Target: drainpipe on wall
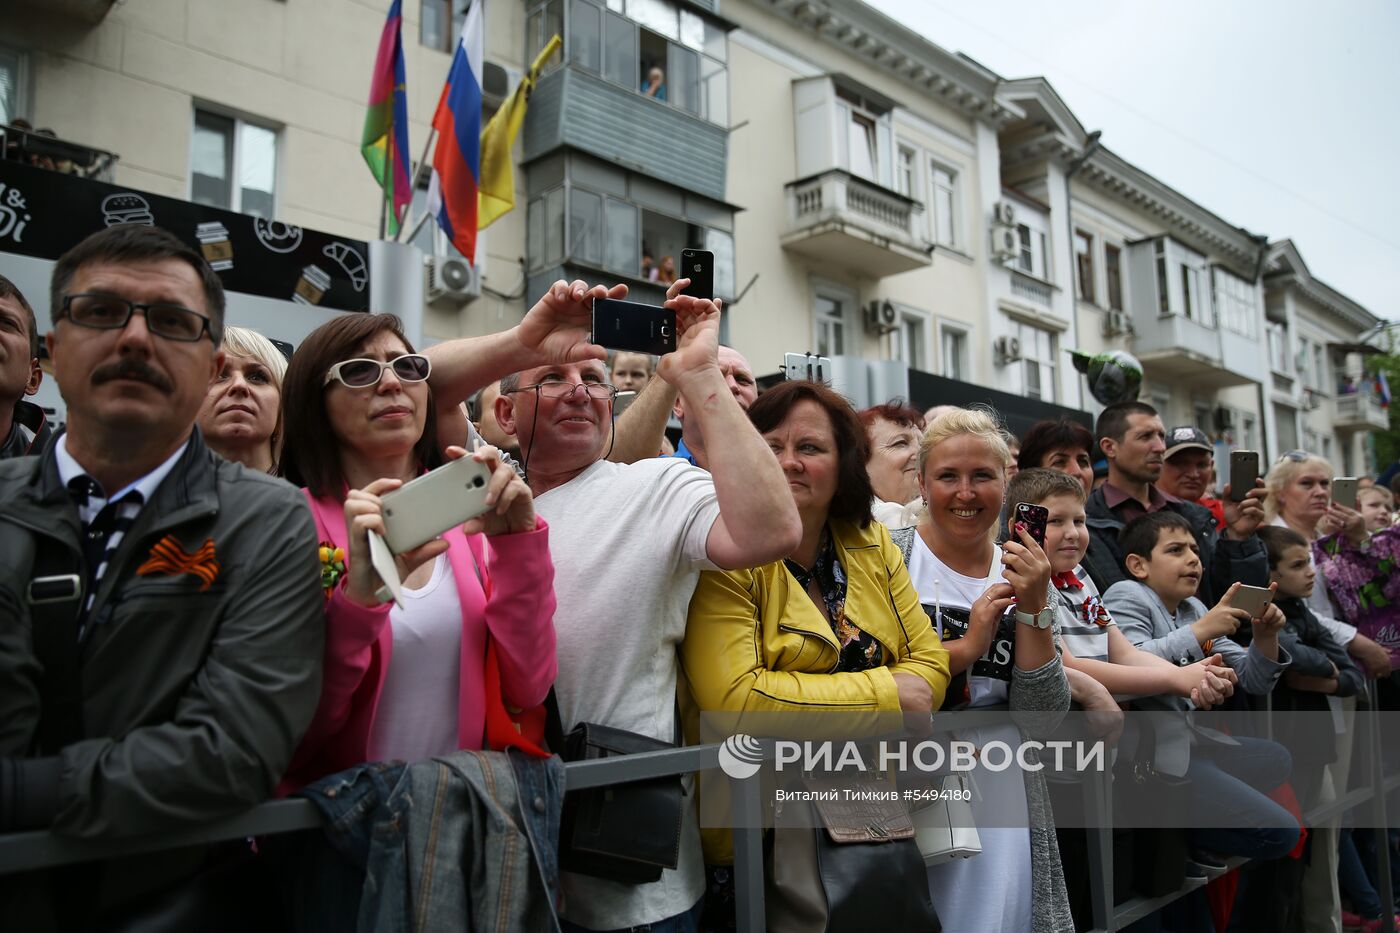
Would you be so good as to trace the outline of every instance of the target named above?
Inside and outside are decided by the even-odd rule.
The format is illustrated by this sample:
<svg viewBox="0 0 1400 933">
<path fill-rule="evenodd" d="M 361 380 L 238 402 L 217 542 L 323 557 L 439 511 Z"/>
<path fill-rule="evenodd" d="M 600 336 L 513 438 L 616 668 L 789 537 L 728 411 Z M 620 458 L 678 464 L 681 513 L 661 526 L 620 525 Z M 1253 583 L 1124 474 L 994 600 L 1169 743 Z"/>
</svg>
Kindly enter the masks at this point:
<svg viewBox="0 0 1400 933">
<path fill-rule="evenodd" d="M 1082 153 L 1069 164 L 1064 175 L 1064 183 L 1066 198 L 1066 222 L 1068 235 L 1067 242 L 1071 255 L 1070 277 L 1071 283 L 1071 319 L 1074 324 L 1077 337 L 1078 331 L 1077 303 L 1079 296 L 1078 270 L 1075 258 L 1075 229 L 1072 214 L 1072 200 L 1071 183 L 1073 178 L 1101 146 L 1102 130 L 1095 130 L 1087 135 Z M 1076 384 L 1079 408 L 1084 409 L 1083 387 L 1076 378 Z"/>
<path fill-rule="evenodd" d="M 1272 371 L 1267 375 L 1270 386 L 1261 383 L 1256 387 L 1260 407 L 1258 423 L 1260 434 L 1259 450 L 1271 461 L 1269 425 L 1272 419 L 1272 402 L 1269 390 L 1272 384 Z M 1258 254 L 1255 268 L 1254 281 L 1263 301 L 1263 290 L 1262 277 L 1264 272 L 1269 242 L 1267 235 L 1258 235 L 1253 237 L 1258 245 Z M 1265 322 L 1265 332 L 1262 336 L 1264 341 L 1266 356 L 1268 352 L 1268 322 L 1266 313 Z M 1272 370 L 1272 361 L 1268 368 Z"/>
</svg>

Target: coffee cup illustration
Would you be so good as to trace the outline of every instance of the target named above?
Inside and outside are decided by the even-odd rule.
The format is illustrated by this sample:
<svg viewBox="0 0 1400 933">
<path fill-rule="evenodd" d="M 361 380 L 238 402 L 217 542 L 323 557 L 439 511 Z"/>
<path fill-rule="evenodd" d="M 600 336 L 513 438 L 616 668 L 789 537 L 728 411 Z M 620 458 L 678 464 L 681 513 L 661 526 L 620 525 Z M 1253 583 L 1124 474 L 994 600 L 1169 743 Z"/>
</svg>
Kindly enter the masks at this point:
<svg viewBox="0 0 1400 933">
<path fill-rule="evenodd" d="M 305 267 L 295 289 L 292 300 L 301 304 L 317 305 L 331 285 L 331 278 L 329 274 L 319 267 L 313 264 Z"/>
<path fill-rule="evenodd" d="M 225 271 L 233 267 L 233 249 L 229 239 L 228 232 L 222 223 L 215 221 L 197 224 L 196 235 L 205 259 L 215 271 Z"/>
</svg>

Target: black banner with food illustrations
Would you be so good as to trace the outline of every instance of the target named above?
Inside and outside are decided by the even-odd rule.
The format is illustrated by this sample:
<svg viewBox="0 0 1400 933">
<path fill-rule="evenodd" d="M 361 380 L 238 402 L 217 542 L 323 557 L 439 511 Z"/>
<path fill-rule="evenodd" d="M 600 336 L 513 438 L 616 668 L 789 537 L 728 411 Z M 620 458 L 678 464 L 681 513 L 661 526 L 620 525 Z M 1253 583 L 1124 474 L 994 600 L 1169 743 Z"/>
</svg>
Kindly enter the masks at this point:
<svg viewBox="0 0 1400 933">
<path fill-rule="evenodd" d="M 153 225 L 168 230 L 204 256 L 228 290 L 347 311 L 367 311 L 370 303 L 368 244 L 280 222 L 160 196 L 58 172 L 0 159 L 0 251 L 54 260 L 89 235 L 104 228 L 126 223 Z"/>
</svg>

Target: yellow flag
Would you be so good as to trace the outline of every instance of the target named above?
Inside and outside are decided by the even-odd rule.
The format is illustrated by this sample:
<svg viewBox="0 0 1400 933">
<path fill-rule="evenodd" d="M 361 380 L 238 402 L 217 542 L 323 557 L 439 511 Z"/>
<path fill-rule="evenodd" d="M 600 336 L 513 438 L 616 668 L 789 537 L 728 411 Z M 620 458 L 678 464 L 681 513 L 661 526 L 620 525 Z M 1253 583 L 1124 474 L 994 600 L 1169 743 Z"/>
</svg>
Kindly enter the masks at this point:
<svg viewBox="0 0 1400 933">
<path fill-rule="evenodd" d="M 529 96 L 533 90 L 540 70 L 548 59 L 562 47 L 562 38 L 556 33 L 549 41 L 530 67 L 529 73 L 522 78 L 511 98 L 495 113 L 481 134 L 481 171 L 478 189 L 478 229 L 484 229 L 515 206 L 514 167 L 511 157 L 512 146 L 523 123 Z"/>
</svg>

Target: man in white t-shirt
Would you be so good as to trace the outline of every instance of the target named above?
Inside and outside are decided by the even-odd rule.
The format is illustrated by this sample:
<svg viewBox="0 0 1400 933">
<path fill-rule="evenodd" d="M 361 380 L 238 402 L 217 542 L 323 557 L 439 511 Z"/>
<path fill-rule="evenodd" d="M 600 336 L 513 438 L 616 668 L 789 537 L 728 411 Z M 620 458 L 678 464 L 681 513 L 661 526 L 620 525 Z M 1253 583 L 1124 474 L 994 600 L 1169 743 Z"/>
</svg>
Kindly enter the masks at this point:
<svg viewBox="0 0 1400 933">
<path fill-rule="evenodd" d="M 676 389 L 706 437 L 724 440 L 711 446 L 708 473 L 680 459 L 652 459 L 626 465 L 606 461 L 612 424 L 611 395 L 601 347 L 572 347 L 564 356 L 575 361 L 535 366 L 505 378 L 495 414 L 503 429 L 517 437 L 538 513 L 550 523 L 558 608 L 555 615 L 559 672 L 555 686 L 564 730 L 587 720 L 675 742 L 676 649 L 684 635 L 688 604 L 701 569 L 741 569 L 774 561 L 791 551 L 800 539 L 800 522 L 781 468 L 731 392 L 718 360 L 718 311 L 711 301 L 681 296 L 666 302 L 678 314 L 678 350 L 661 357 L 657 373 Z M 564 873 L 564 915 L 574 925 L 595 931 L 647 926 L 652 930 L 693 930 L 705 880 L 694 807 L 687 808 L 679 866 L 654 883 L 629 885 Z M 607 290 L 558 282 L 543 301 L 559 309 L 583 307 Z M 434 367 L 469 362 L 438 346 Z"/>
</svg>

